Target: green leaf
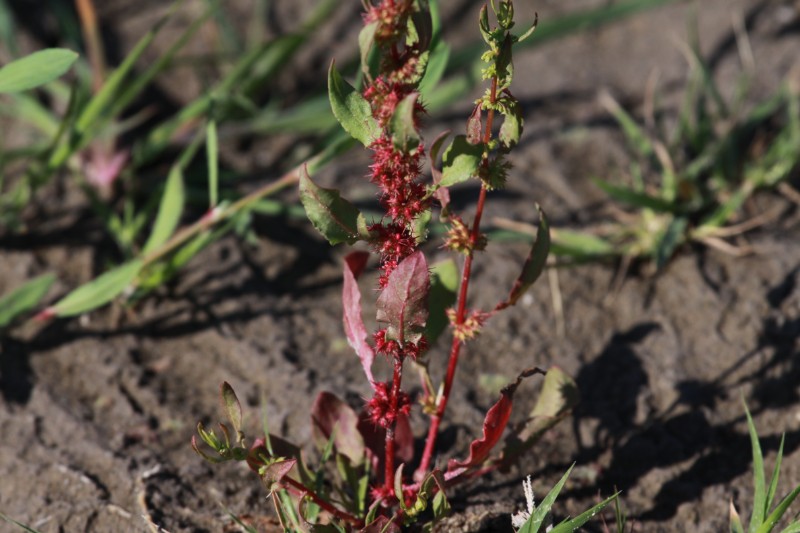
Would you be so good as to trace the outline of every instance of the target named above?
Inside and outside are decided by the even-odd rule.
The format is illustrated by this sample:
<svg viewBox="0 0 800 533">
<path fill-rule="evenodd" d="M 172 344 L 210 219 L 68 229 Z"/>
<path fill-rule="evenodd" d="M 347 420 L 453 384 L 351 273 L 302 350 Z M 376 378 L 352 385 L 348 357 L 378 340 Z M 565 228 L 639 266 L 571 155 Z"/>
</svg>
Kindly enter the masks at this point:
<svg viewBox="0 0 800 533">
<path fill-rule="evenodd" d="M 611 502 L 618 498 L 618 493 L 609 497 L 576 517 L 564 521 L 553 528 L 549 533 L 572 533 L 576 531 L 592 518 L 595 516 Z"/>
<path fill-rule="evenodd" d="M 0 329 L 4 328 L 10 324 L 16 317 L 33 309 L 45 295 L 56 278 L 53 274 L 45 274 L 29 281 L 0 298 Z"/>
<path fill-rule="evenodd" d="M 499 132 L 499 139 L 505 151 L 509 151 L 517 145 L 521 136 L 524 122 L 521 108 L 518 101 L 514 99 L 509 99 L 504 114 L 504 120 Z"/>
<path fill-rule="evenodd" d="M 748 408 L 745 404 L 745 410 L 752 449 L 754 482 L 754 494 L 753 509 L 748 529 L 748 533 L 755 533 L 764 522 L 766 511 L 765 507 L 766 499 L 766 493 L 763 458 L 761 447 L 756 429 Z"/>
<path fill-rule="evenodd" d="M 220 391 L 221 399 L 229 420 L 237 434 L 240 430 L 242 425 L 242 412 L 241 405 L 235 392 L 231 385 L 226 381 L 221 384 Z"/>
<path fill-rule="evenodd" d="M 665 266 L 674 253 L 677 247 L 681 245 L 685 240 L 685 231 L 689 221 L 683 217 L 677 217 L 672 220 L 659 240 L 657 244 L 655 252 L 656 266 L 659 270 Z"/>
<path fill-rule="evenodd" d="M 596 178 L 593 180 L 596 185 L 614 199 L 621 202 L 636 208 L 648 208 L 658 212 L 665 212 L 670 213 L 675 211 L 675 206 L 670 203 L 656 197 L 640 192 L 634 190 L 628 187 L 614 185 L 603 180 Z"/>
<path fill-rule="evenodd" d="M 531 515 L 529 519 L 517 533 L 537 533 L 569 476 L 574 466 L 574 463 L 562 477 L 553 489 L 549 492 Z"/>
<path fill-rule="evenodd" d="M 218 151 L 218 140 L 216 122 L 212 120 L 208 122 L 207 131 L 207 141 L 206 145 L 207 151 L 207 159 L 209 187 L 209 199 L 210 209 L 213 209 L 218 204 L 219 178 Z"/>
<path fill-rule="evenodd" d="M 70 50 L 54 48 L 39 51 L 12 62 L 0 68 L 0 93 L 13 93 L 32 89 L 47 83 L 63 75 L 78 58 L 78 54 Z"/>
<path fill-rule="evenodd" d="M 358 37 L 362 70 L 366 76 L 370 74 L 369 63 L 370 52 L 371 52 L 373 46 L 375 33 L 378 27 L 378 21 L 373 21 L 363 27 L 359 33 L 359 39 Z"/>
<path fill-rule="evenodd" d="M 403 99 L 397 106 L 389 124 L 389 130 L 391 133 L 394 146 L 400 151 L 407 152 L 417 147 L 420 142 L 420 138 L 416 128 L 414 116 L 419 93 L 412 92 Z"/>
<path fill-rule="evenodd" d="M 106 272 L 94 280 L 74 290 L 47 310 L 48 314 L 64 317 L 73 316 L 87 312 L 108 303 L 125 290 L 136 277 L 143 264 L 141 258 L 123 264 Z"/>
<path fill-rule="evenodd" d="M 333 245 L 342 242 L 352 244 L 359 240 L 359 220 L 364 218 L 358 209 L 349 202 L 341 197 L 338 190 L 319 187 L 311 179 L 304 166 L 300 172 L 300 197 L 309 219 L 317 230 Z M 362 229 L 365 224 L 361 223 Z"/>
<path fill-rule="evenodd" d="M 427 101 L 429 95 L 434 92 L 446 69 L 449 60 L 450 52 L 450 48 L 445 42 L 440 40 L 434 47 L 431 52 L 425 74 L 418 87 L 419 92 L 423 95 L 423 99 Z"/>
<path fill-rule="evenodd" d="M 586 233 L 561 229 L 553 230 L 551 248 L 552 253 L 557 256 L 570 256 L 580 258 L 589 258 L 607 256 L 615 255 L 615 249 L 613 245 L 607 241 L 597 236 Z"/>
<path fill-rule="evenodd" d="M 537 232 L 537 237 L 527 258 L 522 271 L 511 290 L 508 300 L 499 307 L 504 307 L 510 305 L 515 305 L 518 300 L 540 276 L 544 269 L 549 252 L 550 246 L 550 240 L 549 223 L 541 208 L 537 203 L 536 207 L 540 218 L 540 223 Z"/>
<path fill-rule="evenodd" d="M 442 177 L 438 184 L 440 187 L 448 187 L 467 180 L 472 177 L 477 175 L 479 166 L 483 157 L 484 147 L 481 143 L 474 145 L 469 143 L 465 135 L 458 135 L 453 140 L 450 145 L 445 151 L 443 155 L 443 164 Z"/>
<path fill-rule="evenodd" d="M 764 521 L 763 525 L 757 529 L 757 533 L 770 533 L 779 520 L 780 520 L 800 493 L 800 484 L 795 489 L 788 494 L 779 504 L 776 508 Z M 793 527 L 796 531 L 799 525 L 796 520 L 795 523 L 789 526 L 787 529 Z"/>
<path fill-rule="evenodd" d="M 429 306 L 429 316 L 426 324 L 425 335 L 430 345 L 434 344 L 447 327 L 449 322 L 446 313 L 446 309 L 455 303 L 459 279 L 459 272 L 456 264 L 452 259 L 448 259 L 437 263 L 431 266 L 431 286 L 428 300 Z"/>
<path fill-rule="evenodd" d="M 147 255 L 165 243 L 173 234 L 179 223 L 185 201 L 185 191 L 183 173 L 179 165 L 174 165 L 170 171 L 162 197 L 152 231 L 142 250 L 142 255 Z"/>
<path fill-rule="evenodd" d="M 328 77 L 328 90 L 332 111 L 343 128 L 354 138 L 366 146 L 372 144 L 381 134 L 380 126 L 373 116 L 369 102 L 347 82 L 341 77 L 335 67 L 335 63 L 332 62 Z"/>
<path fill-rule="evenodd" d="M 394 478 L 394 487 L 395 495 L 401 507 L 405 511 L 409 510 L 405 503 L 405 499 L 403 491 L 403 474 L 404 464 L 401 463 L 396 470 Z"/>
</svg>

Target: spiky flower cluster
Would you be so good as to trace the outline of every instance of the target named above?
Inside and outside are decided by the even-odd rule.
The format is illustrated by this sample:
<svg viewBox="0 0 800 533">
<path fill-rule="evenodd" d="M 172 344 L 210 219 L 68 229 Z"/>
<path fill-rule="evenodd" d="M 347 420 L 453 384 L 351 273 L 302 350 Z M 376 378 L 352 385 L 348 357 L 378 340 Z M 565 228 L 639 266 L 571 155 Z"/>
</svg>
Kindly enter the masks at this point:
<svg viewBox="0 0 800 533">
<path fill-rule="evenodd" d="M 385 0 L 366 4 L 365 23 L 376 24 L 373 43 L 380 51 L 381 62 L 376 77 L 367 76 L 368 82 L 363 92 L 364 98 L 370 103 L 372 115 L 381 127 L 381 135 L 368 147 L 372 152 L 370 181 L 379 187 L 379 200 L 384 212 L 383 220 L 368 227 L 373 249 L 380 255 L 381 273 L 379 284 L 381 289 L 386 287 L 390 275 L 401 261 L 417 250 L 420 236 L 415 228 L 416 221 L 431 207 L 425 186 L 420 179 L 424 146 L 420 140 L 409 142 L 397 139 L 392 124 L 402 102 L 413 95 L 419 80 L 420 44 L 407 42 L 409 20 L 414 10 L 414 2 L 410 0 Z M 414 359 L 428 347 L 424 336 L 415 342 L 400 343 L 396 340 L 386 339 L 386 329 L 374 333 L 375 351 L 399 362 L 408 357 Z M 389 388 L 384 392 L 383 399 L 379 388 L 368 406 L 373 422 L 384 427 L 390 427 L 394 423 L 384 405 L 389 396 Z M 418 132 L 420 118 L 425 112 L 424 107 L 414 98 L 411 108 L 411 125 Z"/>
</svg>

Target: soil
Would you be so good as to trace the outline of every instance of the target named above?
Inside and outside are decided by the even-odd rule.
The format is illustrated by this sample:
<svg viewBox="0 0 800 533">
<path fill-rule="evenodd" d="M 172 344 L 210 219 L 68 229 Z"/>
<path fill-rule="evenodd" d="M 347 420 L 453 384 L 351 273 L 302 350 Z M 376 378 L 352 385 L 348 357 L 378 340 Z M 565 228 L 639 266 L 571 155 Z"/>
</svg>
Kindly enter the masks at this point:
<svg viewBox="0 0 800 533">
<path fill-rule="evenodd" d="M 223 418 L 217 395 L 220 382 L 230 381 L 245 404 L 249 434 L 258 433 L 260 404 L 265 403 L 272 431 L 300 444 L 310 441 L 309 409 L 317 393 L 330 389 L 357 406 L 369 389 L 343 335 L 340 309 L 342 248 L 330 248 L 304 220 L 259 215 L 254 222 L 255 242 L 228 236 L 201 253 L 174 282 L 129 311 L 111 306 L 78 319 L 16 327 L 0 337 L 0 511 L 43 532 L 191 531 L 233 531 L 228 512 L 251 517 L 263 531 L 279 531 L 261 483 L 242 465 L 209 466 L 188 446 L 198 420 L 210 425 Z M 496 396 L 479 377 L 512 379 L 522 368 L 557 365 L 575 377 L 583 397 L 580 406 L 510 473 L 492 475 L 453 493 L 454 514 L 440 531 L 511 532 L 509 514 L 525 505 L 520 480 L 532 474 L 535 493 L 541 497 L 574 461 L 577 467 L 554 509 L 557 518 L 576 514 L 618 488 L 637 532 L 724 532 L 731 499 L 747 518 L 753 500 L 749 444 L 742 399 L 750 405 L 771 470 L 782 433 L 786 432 L 779 496 L 800 483 L 800 286 L 800 235 L 797 208 L 778 194 L 762 193 L 747 208 L 754 212 L 780 207 L 781 217 L 746 236 L 757 253 L 739 258 L 700 246 L 683 248 L 663 272 L 632 271 L 617 285 L 618 264 L 591 264 L 556 271 L 564 314 L 555 313 L 551 304 L 555 278 L 544 276 L 518 306 L 494 318 L 483 334 L 465 349 L 442 438 L 439 462 L 464 454 Z M 596 99 L 606 89 L 640 117 L 647 83 L 656 72 L 665 108 L 674 113 L 689 71 L 679 45 L 694 25 L 713 73 L 729 96 L 741 71 L 732 19 L 743 20 L 755 61 L 752 101 L 772 93 L 783 79 L 800 74 L 800 5 L 785 1 L 708 0 L 660 7 L 607 26 L 522 51 L 516 57 L 515 93 L 527 110 L 526 131 L 508 188 L 490 199 L 486 220 L 501 216 L 535 222 L 534 200 L 546 208 L 555 227 L 576 227 L 599 221 L 602 196 L 588 178 L 619 179 L 628 163 L 621 134 Z M 42 190 L 24 236 L 0 236 L 0 294 L 41 272 L 58 274 L 51 300 L 100 273 L 114 252 L 75 186 L 62 182 Z M 297 70 L 282 77 L 290 90 L 322 79 L 332 50 L 354 51 L 358 1 L 332 17 Z M 496 243 L 478 260 L 472 305 L 489 307 L 508 290 L 528 249 L 524 243 Z M 128 50 L 163 7 L 157 2 L 133 3 L 117 0 L 99 9 L 105 35 L 118 52 Z M 286 142 L 226 146 L 224 164 L 272 179 Z M 448 38 L 462 42 L 474 38 L 478 2 L 443 2 Z M 178 106 L 208 80 L 185 67 L 158 81 L 157 97 Z M 321 174 L 323 181 L 363 192 L 364 155 L 352 152 Z M 540 0 L 534 5 L 542 21 L 608 2 Z M 429 122 L 430 131 L 461 127 L 471 104 L 466 98 Z M 271 32 L 283 31 L 307 2 L 275 2 Z M 514 419 L 519 421 L 533 407 L 535 377 L 517 392 Z M 23 24 L 24 39 L 47 42 L 46 16 L 41 24 Z M 444 346 L 432 353 L 435 380 L 443 375 Z M 455 197 L 469 211 L 476 190 L 467 187 Z M 527 17 L 532 9 L 519 1 L 518 16 Z M 234 11 L 246 14 L 251 2 L 240 1 Z M 435 242 L 428 250 L 433 258 L 443 255 Z M 598 520 L 587 531 L 603 531 Z"/>
</svg>

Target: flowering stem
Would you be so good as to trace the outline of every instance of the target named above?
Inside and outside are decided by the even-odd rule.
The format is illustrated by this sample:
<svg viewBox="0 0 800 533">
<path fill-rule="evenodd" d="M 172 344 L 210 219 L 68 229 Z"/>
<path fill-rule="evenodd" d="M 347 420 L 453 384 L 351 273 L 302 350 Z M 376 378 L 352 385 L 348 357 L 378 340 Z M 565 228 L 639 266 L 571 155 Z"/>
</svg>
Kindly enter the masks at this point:
<svg viewBox="0 0 800 533">
<path fill-rule="evenodd" d="M 286 476 L 281 480 L 281 484 L 288 490 L 298 496 L 303 497 L 308 497 L 313 503 L 317 504 L 320 508 L 341 520 L 351 524 L 358 528 L 362 528 L 365 524 L 362 520 L 351 514 L 341 510 L 335 507 L 330 503 L 300 482 Z"/>
<path fill-rule="evenodd" d="M 421 478 L 429 469 L 433 454 L 440 424 L 446 408 L 452 387 L 461 347 L 463 342 L 454 334 L 441 398 L 437 404 L 436 411 L 431 417 L 431 423 L 420 465 L 415 477 Z M 480 236 L 480 224 L 484 208 L 487 192 L 486 186 L 482 185 L 480 192 L 470 237 L 471 246 L 467 254 L 463 267 L 454 327 L 462 325 L 466 318 L 466 303 L 474 254 L 474 247 Z M 494 109 L 489 108 L 483 138 L 484 145 L 491 141 Z M 497 77 L 493 77 L 491 81 L 491 92 L 490 99 L 491 103 L 495 103 L 497 90 Z M 488 165 L 488 160 L 484 159 L 482 163 L 484 166 Z"/>
<path fill-rule="evenodd" d="M 395 429 L 398 412 L 399 397 L 401 388 L 402 373 L 403 361 L 402 357 L 396 357 L 394 363 L 393 379 L 390 400 L 390 415 L 392 422 L 386 431 L 385 444 L 385 488 L 388 493 L 393 492 L 395 445 Z M 402 495 L 397 496 L 402 498 Z"/>
</svg>

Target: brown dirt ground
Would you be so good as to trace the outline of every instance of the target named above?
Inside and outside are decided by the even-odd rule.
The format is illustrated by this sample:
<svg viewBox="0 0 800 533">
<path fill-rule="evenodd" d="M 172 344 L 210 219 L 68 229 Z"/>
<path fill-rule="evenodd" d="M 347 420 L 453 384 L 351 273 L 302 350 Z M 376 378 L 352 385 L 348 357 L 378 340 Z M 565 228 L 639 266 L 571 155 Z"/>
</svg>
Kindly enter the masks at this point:
<svg viewBox="0 0 800 533">
<path fill-rule="evenodd" d="M 274 430 L 301 444 L 309 440 L 308 410 L 317 392 L 331 390 L 356 404 L 369 390 L 343 338 L 340 308 L 340 249 L 329 249 L 305 222 L 259 216 L 255 245 L 229 236 L 202 253 L 176 281 L 130 312 L 109 308 L 72 321 L 58 321 L 40 329 L 20 327 L 0 339 L 0 511 L 45 532 L 99 532 L 148 531 L 147 520 L 171 532 L 223 531 L 231 523 L 224 508 L 270 521 L 265 491 L 245 467 L 210 467 L 188 447 L 196 422 L 220 419 L 216 388 L 222 380 L 230 380 L 247 406 L 249 428 L 255 433 L 262 396 Z M 800 331 L 800 234 L 796 207 L 777 195 L 762 194 L 747 207 L 755 211 L 783 205 L 783 217 L 747 237 L 758 253 L 741 259 L 698 247 L 683 250 L 660 276 L 631 273 L 617 291 L 611 291 L 616 266 L 598 264 L 558 271 L 566 335 L 558 335 L 547 276 L 520 305 L 495 319 L 484 335 L 466 348 L 443 439 L 442 459 L 463 453 L 495 397 L 478 385 L 478 375 L 512 376 L 525 367 L 559 365 L 577 379 L 583 399 L 573 418 L 559 427 L 510 474 L 491 476 L 454 494 L 455 515 L 441 531 L 510 531 L 509 514 L 524 504 L 519 480 L 532 473 L 536 493 L 541 496 L 573 461 L 579 465 L 555 509 L 558 516 L 576 514 L 618 486 L 638 532 L 725 531 L 729 499 L 747 512 L 752 499 L 748 438 L 743 416 L 742 397 L 752 409 L 771 468 L 782 431 L 787 435 L 780 495 L 800 482 L 800 359 L 796 340 Z M 708 0 L 659 8 L 621 22 L 522 52 L 516 58 L 515 93 L 527 106 L 527 130 L 508 189 L 491 200 L 486 219 L 501 215 L 532 222 L 534 199 L 547 208 L 555 226 L 579 226 L 594 221 L 601 196 L 587 179 L 592 176 L 614 177 L 626 161 L 621 137 L 595 98 L 605 88 L 638 113 L 648 78 L 656 71 L 666 104 L 678 101 L 688 69 L 677 45 L 695 17 L 704 54 L 725 88 L 740 72 L 731 16 L 744 17 L 756 62 L 754 97 L 765 96 L 800 63 L 800 9 L 795 1 Z M 43 271 L 59 275 L 53 298 L 97 274 L 111 254 L 81 195 L 67 185 L 42 191 L 43 206 L 24 237 L 0 237 L 0 293 Z M 514 278 L 526 252 L 524 244 L 493 244 L 478 264 L 473 305 L 492 305 Z M 332 19 L 299 70 L 284 81 L 322 79 L 331 49 L 352 50 L 358 1 Z M 137 6 L 118 0 L 101 9 L 106 35 L 125 51 L 161 8 L 156 1 Z M 230 151 L 225 163 L 275 177 L 278 151 L 265 142 Z M 186 68 L 159 81 L 160 97 L 178 102 L 202 88 L 204 80 Z M 474 33 L 475 2 L 444 2 L 451 38 L 462 41 Z M 322 174 L 327 183 L 355 184 L 364 171 L 364 156 L 350 154 Z M 542 0 L 534 4 L 542 20 L 604 2 Z M 432 131 L 462 122 L 470 105 L 465 99 L 429 125 Z M 307 2 L 276 2 L 275 32 Z M 533 385 L 527 382 L 517 394 L 517 417 L 532 407 Z M 433 353 L 435 377 L 442 376 L 442 347 Z M 469 210 L 473 189 L 457 196 Z M 29 25 L 26 39 L 46 30 Z M 249 2 L 232 3 L 244 14 Z"/>
</svg>

